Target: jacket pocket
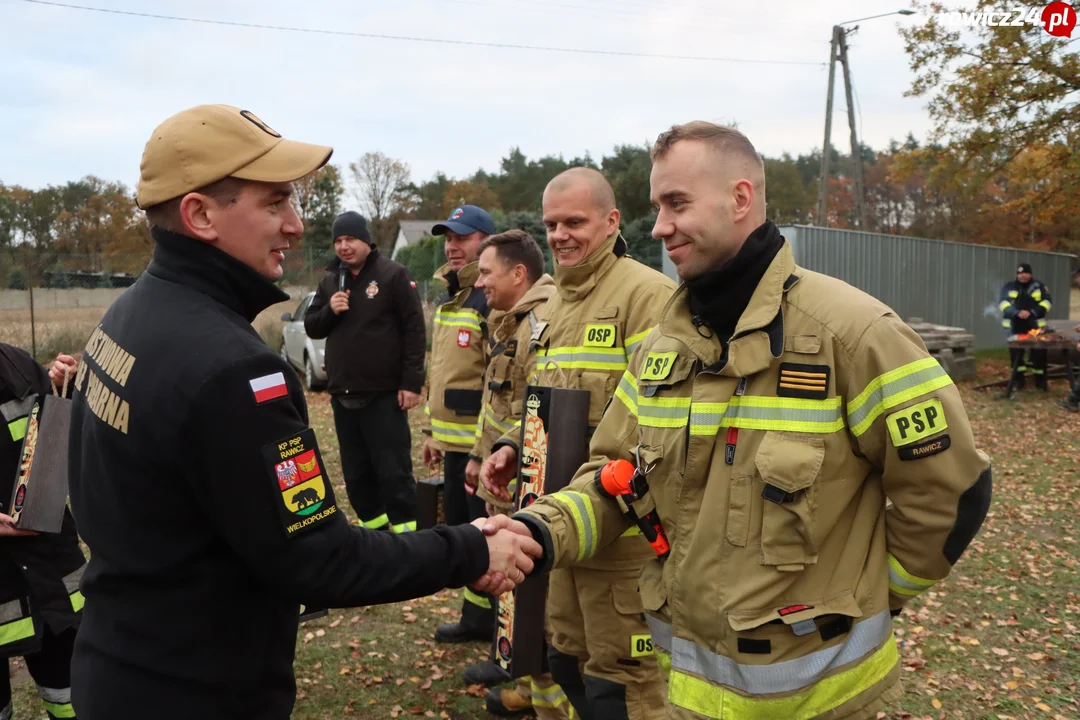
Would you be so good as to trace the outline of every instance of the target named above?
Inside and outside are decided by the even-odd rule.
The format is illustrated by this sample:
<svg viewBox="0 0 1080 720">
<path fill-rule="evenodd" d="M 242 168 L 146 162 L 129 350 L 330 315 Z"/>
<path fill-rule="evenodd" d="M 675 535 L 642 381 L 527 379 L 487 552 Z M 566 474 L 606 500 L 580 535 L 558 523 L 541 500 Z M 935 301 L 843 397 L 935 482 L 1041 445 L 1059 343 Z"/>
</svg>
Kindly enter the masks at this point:
<svg viewBox="0 0 1080 720">
<path fill-rule="evenodd" d="M 816 490 L 815 483 L 824 459 L 825 445 L 824 438 L 769 431 L 762 440 L 755 459 L 756 468 L 761 477 L 763 504 L 761 527 L 761 562 L 782 571 L 800 571 L 808 564 L 817 562 L 818 541 L 815 522 L 816 510 Z"/>
<path fill-rule="evenodd" d="M 447 388 L 444 392 L 444 406 L 458 415 L 467 416 L 476 416 L 480 414 L 483 396 L 482 391 L 476 390 Z"/>
</svg>

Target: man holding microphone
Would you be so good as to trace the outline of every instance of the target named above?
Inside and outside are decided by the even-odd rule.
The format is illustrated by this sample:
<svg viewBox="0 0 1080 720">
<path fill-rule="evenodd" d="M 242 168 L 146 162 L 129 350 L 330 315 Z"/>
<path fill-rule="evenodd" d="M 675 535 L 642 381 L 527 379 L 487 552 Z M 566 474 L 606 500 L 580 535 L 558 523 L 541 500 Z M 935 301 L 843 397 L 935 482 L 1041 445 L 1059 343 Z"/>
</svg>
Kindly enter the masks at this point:
<svg viewBox="0 0 1080 720">
<path fill-rule="evenodd" d="M 333 224 L 335 259 L 331 261 L 304 318 L 305 330 L 312 339 L 326 338 L 326 357 L 330 394 L 348 498 L 363 528 L 403 532 L 416 530 L 415 489 L 411 456 L 411 438 L 407 412 L 419 403 L 424 377 L 426 339 L 423 309 L 413 281 L 404 267 L 380 254 L 370 234 L 365 217 L 351 210 L 340 215 Z"/>
</svg>

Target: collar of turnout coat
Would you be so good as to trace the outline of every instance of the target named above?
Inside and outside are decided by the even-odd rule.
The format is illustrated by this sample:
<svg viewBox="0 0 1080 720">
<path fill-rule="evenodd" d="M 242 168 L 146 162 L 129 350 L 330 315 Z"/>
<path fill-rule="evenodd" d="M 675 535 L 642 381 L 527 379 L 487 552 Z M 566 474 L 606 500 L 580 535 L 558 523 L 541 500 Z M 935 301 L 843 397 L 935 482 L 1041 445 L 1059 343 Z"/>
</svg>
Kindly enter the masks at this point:
<svg viewBox="0 0 1080 720">
<path fill-rule="evenodd" d="M 619 258 L 627 254 L 627 244 L 618 231 L 610 237 L 590 256 L 578 265 L 569 268 L 555 267 L 555 280 L 558 292 L 565 300 L 573 302 L 586 297 L 608 271 L 612 268 Z"/>
<path fill-rule="evenodd" d="M 155 277 L 189 287 L 210 297 L 252 322 L 260 312 L 274 304 L 289 300 L 289 295 L 248 266 L 211 245 L 189 237 L 155 228 L 151 231 L 155 242 L 152 260 L 147 271 Z"/>
<path fill-rule="evenodd" d="M 473 287 L 479 276 L 478 261 L 464 265 L 459 271 L 454 271 L 448 262 L 436 271 L 433 277 L 447 285 L 450 299 L 454 297 L 460 290 Z"/>
</svg>

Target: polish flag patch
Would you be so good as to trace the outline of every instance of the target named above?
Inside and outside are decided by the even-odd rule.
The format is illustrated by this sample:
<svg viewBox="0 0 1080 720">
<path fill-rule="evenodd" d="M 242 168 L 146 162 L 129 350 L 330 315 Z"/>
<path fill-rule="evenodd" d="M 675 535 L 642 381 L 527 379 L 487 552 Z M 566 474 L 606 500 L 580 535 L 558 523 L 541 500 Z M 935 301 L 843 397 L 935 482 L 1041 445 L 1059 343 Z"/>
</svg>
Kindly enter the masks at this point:
<svg viewBox="0 0 1080 720">
<path fill-rule="evenodd" d="M 260 404 L 268 401 L 287 396 L 288 392 L 285 379 L 282 372 L 277 372 L 272 374 L 249 380 L 256 402 Z"/>
</svg>

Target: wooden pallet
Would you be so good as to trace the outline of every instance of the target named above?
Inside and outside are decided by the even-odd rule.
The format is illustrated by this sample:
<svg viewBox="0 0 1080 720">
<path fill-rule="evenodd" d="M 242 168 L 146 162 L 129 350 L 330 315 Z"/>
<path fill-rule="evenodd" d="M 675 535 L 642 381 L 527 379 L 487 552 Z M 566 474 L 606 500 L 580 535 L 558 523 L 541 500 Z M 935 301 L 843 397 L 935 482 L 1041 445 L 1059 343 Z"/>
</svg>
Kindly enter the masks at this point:
<svg viewBox="0 0 1080 720">
<path fill-rule="evenodd" d="M 975 341 L 974 335 L 970 333 L 964 328 L 940 325 L 927 322 L 920 318 L 911 318 L 906 322 L 921 338 L 932 356 L 936 358 L 953 380 L 974 379 L 976 372 L 975 359 L 970 353 Z"/>
</svg>

